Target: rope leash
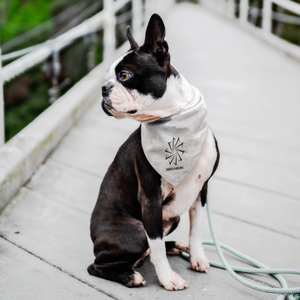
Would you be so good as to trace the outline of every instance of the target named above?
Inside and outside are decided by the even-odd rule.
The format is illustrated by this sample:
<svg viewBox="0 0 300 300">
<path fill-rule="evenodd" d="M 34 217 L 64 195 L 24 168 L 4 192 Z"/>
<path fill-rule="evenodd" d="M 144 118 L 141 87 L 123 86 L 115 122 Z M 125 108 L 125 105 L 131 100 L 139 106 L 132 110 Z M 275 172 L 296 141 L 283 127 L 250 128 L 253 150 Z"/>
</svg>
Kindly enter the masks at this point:
<svg viewBox="0 0 300 300">
<path fill-rule="evenodd" d="M 203 241 L 203 245 L 213 245 L 215 246 L 220 259 L 222 263 L 215 262 L 209 260 L 210 265 L 219 268 L 226 269 L 232 277 L 240 283 L 246 286 L 255 290 L 263 292 L 277 294 L 281 294 L 276 300 L 283 300 L 287 295 L 289 300 L 300 300 L 300 287 L 293 288 L 289 288 L 286 282 L 283 277 L 278 274 L 291 274 L 300 275 L 300 270 L 292 269 L 271 269 L 257 261 L 220 242 L 219 244 L 213 224 L 212 219 L 210 204 L 209 198 L 207 196 L 207 211 L 209 224 L 213 241 Z M 262 286 L 256 284 L 244 279 L 235 272 L 264 274 L 268 274 L 274 277 L 281 284 L 282 288 L 274 288 Z M 221 249 L 222 248 L 243 260 L 248 263 L 256 267 L 257 268 L 246 268 L 242 267 L 230 266 L 225 259 Z M 189 260 L 189 254 L 185 252 L 180 253 L 184 259 Z"/>
</svg>

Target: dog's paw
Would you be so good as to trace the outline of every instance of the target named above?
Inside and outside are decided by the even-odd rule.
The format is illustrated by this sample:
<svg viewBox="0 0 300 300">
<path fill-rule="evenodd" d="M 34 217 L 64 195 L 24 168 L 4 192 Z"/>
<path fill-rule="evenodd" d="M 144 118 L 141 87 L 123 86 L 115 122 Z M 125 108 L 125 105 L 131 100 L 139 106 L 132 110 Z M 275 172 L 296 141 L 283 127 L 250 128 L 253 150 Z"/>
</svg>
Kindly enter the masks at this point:
<svg viewBox="0 0 300 300">
<path fill-rule="evenodd" d="M 134 272 L 131 276 L 130 276 L 134 285 L 132 286 L 137 287 L 138 287 L 142 286 L 146 284 L 146 282 L 139 272 L 135 271 Z"/>
<path fill-rule="evenodd" d="M 159 281 L 160 285 L 164 287 L 165 289 L 170 291 L 175 290 L 182 290 L 186 288 L 188 288 L 188 284 L 177 274 L 174 272 L 172 271 L 168 274 L 164 275 L 159 278 Z"/>
<path fill-rule="evenodd" d="M 206 257 L 200 254 L 195 254 L 190 256 L 190 260 L 191 268 L 194 270 L 203 272 L 208 273 L 210 266 L 210 265 Z"/>
<path fill-rule="evenodd" d="M 182 252 L 185 251 L 185 252 L 189 250 L 189 244 L 184 242 L 175 242 L 175 247 L 168 249 L 167 254 L 172 255 L 178 255 Z"/>
</svg>

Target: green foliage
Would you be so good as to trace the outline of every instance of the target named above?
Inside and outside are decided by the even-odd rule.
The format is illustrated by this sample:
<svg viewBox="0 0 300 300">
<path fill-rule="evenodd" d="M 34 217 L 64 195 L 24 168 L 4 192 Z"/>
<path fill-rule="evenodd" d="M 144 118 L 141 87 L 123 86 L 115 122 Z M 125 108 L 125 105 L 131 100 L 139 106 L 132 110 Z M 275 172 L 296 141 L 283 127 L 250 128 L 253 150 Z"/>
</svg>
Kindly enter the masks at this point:
<svg viewBox="0 0 300 300">
<path fill-rule="evenodd" d="M 45 76 L 41 70 L 41 64 L 40 64 L 8 83 L 4 84 L 5 116 L 5 129 L 6 141 L 11 138 L 31 122 L 46 109 L 50 106 L 48 92 L 51 85 L 51 80 Z M 56 0 L 52 1 L 42 0 L 0 0 L 0 40 L 2 44 L 14 38 L 43 23 L 44 32 L 24 43 L 19 47 L 22 48 L 47 40 L 55 29 L 53 22 L 47 20 L 49 20 L 80 0 Z M 89 47 L 85 44 L 83 39 L 79 39 L 70 46 L 64 49 L 60 53 L 60 61 L 62 65 L 62 71 L 59 78 L 60 83 L 67 78 L 71 79 L 71 83 L 61 90 L 61 96 L 88 72 L 86 55 Z M 96 57 L 96 65 L 102 61 L 102 40 L 103 32 L 101 31 L 97 34 L 98 39 L 94 46 L 97 50 Z M 17 49 L 13 48 L 9 52 Z M 73 66 L 76 61 L 76 67 Z"/>
<path fill-rule="evenodd" d="M 286 40 L 294 44 L 299 45 L 300 45 L 300 26 L 296 24 L 291 24 L 278 21 L 273 21 L 272 24 L 272 32 L 277 35 Z M 283 8 L 276 4 L 272 4 L 272 10 L 275 12 L 283 13 L 283 14 L 294 17 L 298 17 L 299 19 L 299 15 L 292 12 Z M 296 2 L 300 2 L 300 1 L 296 0 L 298 1 L 293 1 Z"/>
<path fill-rule="evenodd" d="M 35 27 L 51 18 L 51 1 L 39 0 L 2 0 L 1 7 L 1 44 L 2 44 L 10 40 Z"/>
<path fill-rule="evenodd" d="M 47 108 L 50 106 L 49 101 L 48 90 L 50 87 L 49 83 L 45 82 L 42 78 L 41 65 L 39 65 L 27 72 L 25 76 L 29 76 L 31 80 L 28 91 L 28 96 L 26 101 L 9 107 L 5 107 L 5 135 L 6 141 L 13 137 L 17 133 L 20 131 L 31 122 L 40 114 Z M 13 82 L 4 86 L 4 94 L 10 86 Z"/>
</svg>

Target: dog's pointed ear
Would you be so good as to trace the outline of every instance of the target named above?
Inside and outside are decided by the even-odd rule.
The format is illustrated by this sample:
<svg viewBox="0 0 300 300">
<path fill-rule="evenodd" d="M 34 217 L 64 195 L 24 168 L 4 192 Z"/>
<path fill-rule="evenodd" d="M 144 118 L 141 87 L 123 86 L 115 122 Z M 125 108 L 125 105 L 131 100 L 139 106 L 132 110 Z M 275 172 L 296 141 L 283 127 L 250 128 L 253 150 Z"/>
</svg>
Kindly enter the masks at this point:
<svg viewBox="0 0 300 300">
<path fill-rule="evenodd" d="M 132 33 L 131 27 L 128 25 L 126 29 L 126 35 L 131 47 L 130 50 L 134 50 L 139 48 L 139 46 L 137 42 L 135 40 Z"/>
<path fill-rule="evenodd" d="M 162 18 L 157 14 L 153 14 L 150 19 L 146 30 L 146 34 L 145 39 L 144 46 L 155 55 L 158 59 L 158 61 L 163 61 L 168 51 L 168 45 L 164 38 L 165 38 L 165 27 Z"/>
</svg>

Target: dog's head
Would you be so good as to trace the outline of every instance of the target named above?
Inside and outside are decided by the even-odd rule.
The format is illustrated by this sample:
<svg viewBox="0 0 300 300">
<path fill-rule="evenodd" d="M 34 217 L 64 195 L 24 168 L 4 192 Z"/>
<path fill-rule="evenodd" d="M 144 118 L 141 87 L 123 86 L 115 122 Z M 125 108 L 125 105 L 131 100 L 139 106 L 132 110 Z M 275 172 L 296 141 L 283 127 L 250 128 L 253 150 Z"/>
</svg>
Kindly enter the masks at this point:
<svg viewBox="0 0 300 300">
<path fill-rule="evenodd" d="M 113 63 L 106 75 L 106 82 L 102 89 L 102 108 L 108 115 L 112 115 L 119 119 L 130 117 L 142 122 L 151 122 L 174 113 L 183 106 L 185 101 L 178 101 L 180 93 L 182 95 L 182 81 L 184 80 L 170 64 L 170 55 L 168 51 L 168 45 L 165 39 L 165 27 L 160 15 L 153 14 L 147 27 L 144 44 L 139 46 L 133 36 L 129 25 L 127 28 L 126 34 L 131 46 L 130 50 L 123 56 Z"/>
</svg>

